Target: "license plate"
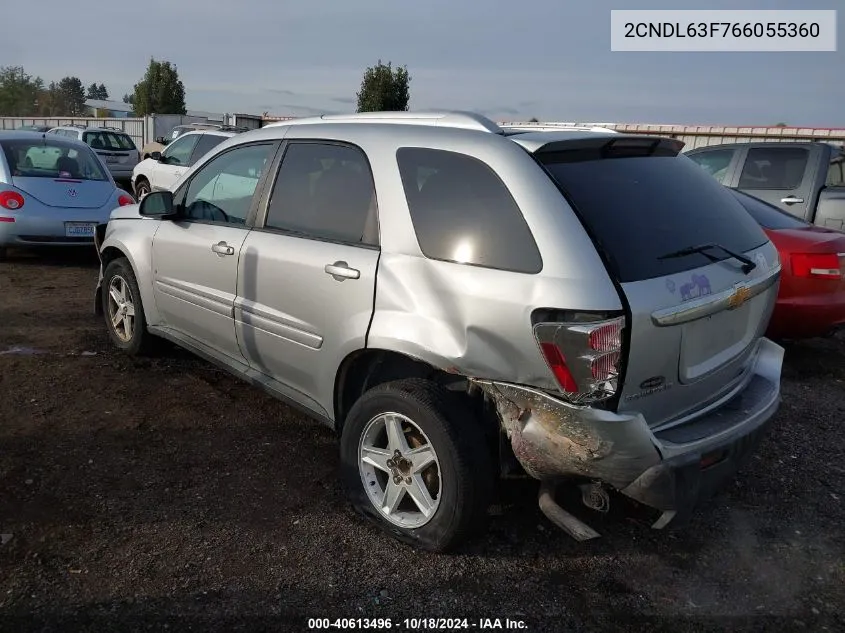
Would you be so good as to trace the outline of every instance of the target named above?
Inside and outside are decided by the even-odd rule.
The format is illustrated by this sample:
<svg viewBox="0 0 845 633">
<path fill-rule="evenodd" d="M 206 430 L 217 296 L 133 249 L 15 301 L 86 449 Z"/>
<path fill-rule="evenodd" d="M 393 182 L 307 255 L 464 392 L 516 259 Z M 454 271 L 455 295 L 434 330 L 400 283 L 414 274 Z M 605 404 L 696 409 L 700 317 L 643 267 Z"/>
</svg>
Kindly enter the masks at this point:
<svg viewBox="0 0 845 633">
<path fill-rule="evenodd" d="M 118 163 L 120 159 L 116 156 L 107 156 L 105 160 L 109 163 Z"/>
<path fill-rule="evenodd" d="M 66 222 L 65 225 L 66 237 L 89 237 L 94 238 L 97 224 L 93 222 Z"/>
</svg>

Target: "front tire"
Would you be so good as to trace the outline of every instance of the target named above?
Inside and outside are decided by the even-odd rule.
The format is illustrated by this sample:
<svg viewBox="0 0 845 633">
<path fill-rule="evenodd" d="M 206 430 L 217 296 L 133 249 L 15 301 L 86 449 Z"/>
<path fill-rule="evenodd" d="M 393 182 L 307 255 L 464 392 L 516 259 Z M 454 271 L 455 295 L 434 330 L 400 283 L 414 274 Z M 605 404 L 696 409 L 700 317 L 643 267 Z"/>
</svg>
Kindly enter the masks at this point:
<svg viewBox="0 0 845 633">
<path fill-rule="evenodd" d="M 139 203 L 143 197 L 149 194 L 151 190 L 151 186 L 147 180 L 143 178 L 136 179 L 134 186 L 135 196 Z"/>
<path fill-rule="evenodd" d="M 110 262 L 106 267 L 103 278 L 102 303 L 103 313 L 110 339 L 114 345 L 129 355 L 134 356 L 146 355 L 152 351 L 155 345 L 154 336 L 148 332 L 139 288 L 136 277 L 127 258 L 119 258 Z"/>
<path fill-rule="evenodd" d="M 353 406 L 344 424 L 341 439 L 341 460 L 343 480 L 350 500 L 356 511 L 401 541 L 429 551 L 445 551 L 457 545 L 482 525 L 491 499 L 495 476 L 487 441 L 472 411 L 459 396 L 427 380 L 407 379 L 380 385 L 365 393 Z"/>
</svg>

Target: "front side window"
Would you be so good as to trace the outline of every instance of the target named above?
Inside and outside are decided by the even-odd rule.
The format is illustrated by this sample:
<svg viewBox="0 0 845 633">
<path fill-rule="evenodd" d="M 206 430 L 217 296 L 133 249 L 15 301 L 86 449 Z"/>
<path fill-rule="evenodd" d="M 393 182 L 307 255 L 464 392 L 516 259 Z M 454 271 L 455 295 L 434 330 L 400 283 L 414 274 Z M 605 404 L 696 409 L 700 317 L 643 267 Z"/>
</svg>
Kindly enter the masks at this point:
<svg viewBox="0 0 845 633">
<path fill-rule="evenodd" d="M 310 237 L 356 244 L 374 245 L 378 243 L 377 209 L 373 177 L 366 157 L 360 149 L 343 145 L 323 143 L 291 143 L 285 152 L 269 203 L 265 226 Z"/>
<path fill-rule="evenodd" d="M 201 167 L 193 177 L 188 186 L 184 203 L 183 218 L 190 220 L 220 222 L 238 225 L 243 225 L 250 210 L 256 188 L 268 162 L 272 160 L 275 144 L 271 143 L 244 146 L 222 153 Z"/>
<path fill-rule="evenodd" d="M 738 188 L 745 189 L 791 190 L 800 187 L 803 180 L 809 157 L 808 149 L 789 147 L 780 147 L 764 148 L 760 147 L 749 149 L 739 182 Z"/>
<path fill-rule="evenodd" d="M 199 135 L 193 134 L 178 139 L 169 144 L 166 149 L 162 152 L 162 163 L 173 166 L 189 166 L 190 160 L 193 150 L 199 139 Z"/>
<path fill-rule="evenodd" d="M 728 168 L 737 150 L 730 149 L 724 150 L 714 150 L 688 155 L 688 157 L 696 163 L 719 182 L 724 184 Z"/>
<path fill-rule="evenodd" d="M 450 151 L 408 147 L 397 150 L 397 161 L 412 221 L 421 250 L 427 258 L 525 273 L 538 273 L 542 268 L 542 260 L 534 238 L 519 208 L 499 176 L 487 165 L 474 157 Z"/>
<path fill-rule="evenodd" d="M 84 132 L 82 140 L 87 144 L 96 150 L 117 151 L 125 151 L 137 149 L 134 142 L 128 135 L 119 132 L 105 131 L 98 131 L 94 132 Z"/>
<path fill-rule="evenodd" d="M 2 141 L 2 148 L 13 177 L 42 178 L 66 178 L 101 181 L 108 179 L 100 161 L 91 151 L 68 146 L 57 140 L 46 139 L 36 141 L 22 140 Z"/>
</svg>

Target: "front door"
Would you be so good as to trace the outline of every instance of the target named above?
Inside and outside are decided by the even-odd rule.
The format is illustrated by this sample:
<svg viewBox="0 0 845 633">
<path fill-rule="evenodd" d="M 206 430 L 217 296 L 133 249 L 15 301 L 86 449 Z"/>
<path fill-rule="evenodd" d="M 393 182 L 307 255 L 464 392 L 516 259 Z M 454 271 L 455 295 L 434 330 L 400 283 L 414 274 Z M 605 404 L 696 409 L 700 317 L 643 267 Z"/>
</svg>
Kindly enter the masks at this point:
<svg viewBox="0 0 845 633">
<path fill-rule="evenodd" d="M 376 271 L 380 254 L 375 190 L 369 164 L 362 150 L 346 145 L 327 142 L 291 142 L 287 146 L 274 184 L 268 182 L 254 231 L 250 232 L 241 251 L 235 318 L 241 349 L 252 367 L 294 390 L 302 404 L 330 412 L 336 371 L 346 354 L 364 347 L 373 309 Z"/>
<path fill-rule="evenodd" d="M 163 151 L 160 160 L 153 166 L 151 186 L 152 190 L 172 190 L 173 187 L 190 165 L 190 159 L 195 146 L 200 138 L 199 134 L 190 134 L 179 138 L 168 145 Z"/>
<path fill-rule="evenodd" d="M 238 146 L 220 154 L 205 164 L 176 193 L 174 199 L 180 214 L 176 220 L 163 220 L 153 239 L 154 290 L 156 305 L 166 327 L 214 351 L 236 360 L 243 361 L 234 330 L 233 311 L 242 246 L 249 232 L 250 216 L 266 164 L 272 160 L 278 143 L 266 142 Z"/>
</svg>

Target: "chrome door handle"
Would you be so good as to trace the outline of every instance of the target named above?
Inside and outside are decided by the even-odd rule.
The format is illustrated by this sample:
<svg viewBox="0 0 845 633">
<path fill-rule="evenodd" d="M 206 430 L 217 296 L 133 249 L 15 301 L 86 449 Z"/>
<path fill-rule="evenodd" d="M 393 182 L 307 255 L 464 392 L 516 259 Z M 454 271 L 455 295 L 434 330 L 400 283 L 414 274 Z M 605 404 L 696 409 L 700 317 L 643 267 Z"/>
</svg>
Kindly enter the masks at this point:
<svg viewBox="0 0 845 633">
<path fill-rule="evenodd" d="M 234 255 L 235 250 L 234 247 L 230 246 L 224 241 L 220 241 L 219 243 L 211 245 L 211 250 L 221 256 L 230 255 Z"/>
<path fill-rule="evenodd" d="M 789 196 L 781 199 L 781 203 L 789 205 L 793 204 L 802 203 L 804 202 L 804 199 L 793 196 Z"/>
<path fill-rule="evenodd" d="M 324 271 L 338 281 L 343 281 L 346 279 L 356 279 L 360 278 L 360 271 L 352 268 L 348 266 L 347 262 L 343 261 L 338 261 L 333 264 L 327 264 L 324 269 Z"/>
</svg>

